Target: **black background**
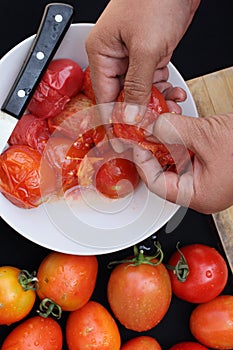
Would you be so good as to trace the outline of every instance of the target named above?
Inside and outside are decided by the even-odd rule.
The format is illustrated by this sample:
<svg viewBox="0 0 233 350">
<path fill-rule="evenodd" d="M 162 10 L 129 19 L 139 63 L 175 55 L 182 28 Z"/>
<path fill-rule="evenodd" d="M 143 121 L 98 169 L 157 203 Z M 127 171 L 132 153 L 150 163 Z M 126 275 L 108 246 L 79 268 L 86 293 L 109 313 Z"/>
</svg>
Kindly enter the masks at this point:
<svg viewBox="0 0 233 350">
<path fill-rule="evenodd" d="M 175 51 L 171 61 L 186 80 L 232 66 L 233 50 L 233 38 L 232 21 L 233 15 L 232 0 L 203 0 L 190 27 Z M 45 6 L 52 1 L 38 0 L 23 0 L 15 2 L 7 0 L 1 0 L 0 5 L 0 57 L 22 40 L 36 32 Z M 188 210 L 182 222 L 172 233 L 166 235 L 164 227 L 156 235 L 157 239 L 161 242 L 165 252 L 165 259 L 174 251 L 177 240 L 184 244 L 198 242 L 208 244 L 216 247 L 223 253 L 211 215 L 203 215 L 192 210 Z M 12 229 L 1 219 L 0 224 L 0 265 L 13 265 L 22 268 L 26 268 L 30 271 L 36 269 L 44 256 L 48 254 L 48 250 L 25 239 Z M 178 341 L 193 340 L 188 328 L 189 315 L 194 306 L 173 298 L 173 302 L 166 316 L 161 323 L 146 334 L 153 335 L 159 341 L 163 349 L 167 349 Z M 99 256 L 99 274 L 95 291 L 92 299 L 101 302 L 108 307 L 106 300 L 106 284 L 110 271 L 106 268 L 106 264 L 113 259 L 124 257 L 132 252 L 131 248 L 117 253 Z M 103 0 L 94 1 L 87 0 L 71 1 L 65 1 L 75 6 L 76 12 L 74 22 L 95 22 L 109 1 Z M 128 331 L 119 325 L 123 342 L 138 334 Z M 14 326 L 0 326 L 0 345 L 8 333 Z M 232 292 L 231 277 L 224 293 Z M 67 314 L 64 314 L 60 324 L 64 327 Z M 152 246 L 152 238 L 145 241 L 148 247 Z M 67 349 L 64 343 L 63 350 Z M 31 315 L 36 312 L 34 309 Z"/>
</svg>

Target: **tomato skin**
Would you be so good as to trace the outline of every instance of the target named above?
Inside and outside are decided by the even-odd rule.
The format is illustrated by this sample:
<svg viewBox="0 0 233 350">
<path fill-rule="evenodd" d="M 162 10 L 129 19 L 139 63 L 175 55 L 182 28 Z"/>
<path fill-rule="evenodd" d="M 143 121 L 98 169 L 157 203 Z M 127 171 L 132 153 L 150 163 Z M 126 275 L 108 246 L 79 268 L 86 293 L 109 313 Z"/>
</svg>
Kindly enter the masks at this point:
<svg viewBox="0 0 233 350">
<path fill-rule="evenodd" d="M 44 162 L 42 167 L 41 164 L 41 154 L 36 150 L 26 145 L 11 145 L 0 155 L 0 190 L 6 198 L 7 198 L 15 205 L 27 209 L 36 207 L 48 198 L 52 194 L 56 191 L 56 180 L 53 171 L 47 162 Z M 41 196 L 41 187 L 43 187 L 43 199 Z"/>
<path fill-rule="evenodd" d="M 18 278 L 20 273 L 20 269 L 12 266 L 0 266 L 0 301 L 1 305 L 0 310 L 0 325 L 9 325 L 13 323 L 21 320 L 28 315 L 34 305 L 36 297 L 36 292 L 32 290 L 25 291 L 20 283 L 19 284 Z"/>
<path fill-rule="evenodd" d="M 137 186 L 140 180 L 135 164 L 131 160 L 124 158 L 120 158 L 120 155 L 117 155 L 117 158 L 112 158 L 104 162 L 100 167 L 96 175 L 96 189 L 100 192 L 107 197 L 112 198 L 116 198 L 123 197 L 127 195 L 133 191 Z"/>
<path fill-rule="evenodd" d="M 220 294 L 223 290 L 227 282 L 228 276 L 228 270 L 226 262 L 219 252 L 215 248 L 202 244 L 192 244 L 180 248 L 180 250 L 183 254 L 189 267 L 189 273 L 185 282 L 180 282 L 175 274 L 170 270 L 169 270 L 172 286 L 173 293 L 179 298 L 192 303 L 203 303 L 211 300 Z M 180 253 L 176 250 L 170 258 L 167 265 L 175 266 L 180 258 Z"/>
<path fill-rule="evenodd" d="M 60 325 L 54 319 L 50 318 L 43 318 L 39 316 L 34 316 L 19 324 L 16 328 L 11 331 L 4 341 L 1 350 L 30 350 L 34 349 L 41 350 L 62 350 L 62 344 L 63 340 L 62 331 Z"/>
<path fill-rule="evenodd" d="M 115 321 L 110 314 L 106 308 L 99 303 L 94 301 L 90 301 L 85 305 L 79 309 L 70 313 L 67 320 L 66 327 L 66 339 L 69 350 L 81 350 L 85 349 L 102 350 L 119 350 L 120 348 L 121 340 L 119 330 Z"/>
<path fill-rule="evenodd" d="M 128 329 L 140 332 L 149 330 L 158 324 L 162 319 L 166 313 L 170 305 L 172 292 L 169 275 L 164 265 L 161 263 L 156 266 L 146 264 L 142 264 L 134 266 L 130 266 L 130 263 L 121 263 L 112 270 L 107 287 L 107 297 L 111 308 L 116 318 Z M 151 260 L 154 262 L 158 260 Z"/>
<path fill-rule="evenodd" d="M 199 305 L 192 311 L 190 319 L 190 329 L 194 337 L 205 346 L 215 349 L 233 349 L 233 295 L 221 295 L 208 302 Z"/>
<path fill-rule="evenodd" d="M 159 344 L 153 337 L 149 336 L 139 336 L 132 339 L 131 339 L 122 345 L 121 350 L 162 350 L 161 346 Z"/>
<path fill-rule="evenodd" d="M 169 350 L 208 350 L 208 348 L 198 343 L 194 342 L 182 342 L 178 343 L 169 348 Z"/>
<path fill-rule="evenodd" d="M 82 256 L 53 252 L 44 258 L 38 269 L 37 275 L 39 287 L 37 294 L 40 299 L 48 298 L 50 299 L 61 307 L 63 311 L 73 311 L 85 305 L 89 300 L 94 290 L 98 269 L 98 262 L 96 256 Z"/>
<path fill-rule="evenodd" d="M 94 92 L 92 86 L 92 84 L 90 76 L 90 68 L 88 65 L 84 71 L 84 75 L 83 82 L 81 89 L 81 90 L 87 97 L 91 99 L 94 104 L 96 104 L 96 101 Z"/>
</svg>

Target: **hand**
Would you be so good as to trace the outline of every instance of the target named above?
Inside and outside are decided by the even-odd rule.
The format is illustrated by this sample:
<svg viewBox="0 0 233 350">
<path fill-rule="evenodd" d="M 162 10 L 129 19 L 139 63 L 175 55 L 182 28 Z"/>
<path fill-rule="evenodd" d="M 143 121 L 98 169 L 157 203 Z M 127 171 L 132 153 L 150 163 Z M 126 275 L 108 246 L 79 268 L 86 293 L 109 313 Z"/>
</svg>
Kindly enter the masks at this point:
<svg viewBox="0 0 233 350">
<path fill-rule="evenodd" d="M 154 81 L 154 74 L 158 74 L 158 70 L 166 67 L 170 59 L 175 48 L 187 29 L 201 0 L 150 0 L 145 3 L 140 0 L 111 0 L 94 27 L 87 39 L 86 46 L 89 62 L 93 87 L 96 97 L 97 103 L 103 103 L 115 101 L 119 93 L 122 81 L 124 81 L 125 101 L 141 105 L 146 105 L 149 99 L 152 84 Z"/>
<path fill-rule="evenodd" d="M 167 113 L 160 116 L 153 126 L 152 133 L 164 143 L 169 144 L 183 143 L 186 147 L 195 153 L 193 165 L 182 174 L 178 175 L 169 171 L 165 172 L 161 172 L 161 168 L 157 160 L 149 151 L 142 149 L 137 146 L 134 147 L 134 157 L 141 176 L 151 191 L 168 200 L 184 206 L 188 206 L 197 211 L 208 214 L 223 210 L 233 205 L 233 114 L 228 114 L 201 118 L 195 118 L 172 114 Z"/>
</svg>

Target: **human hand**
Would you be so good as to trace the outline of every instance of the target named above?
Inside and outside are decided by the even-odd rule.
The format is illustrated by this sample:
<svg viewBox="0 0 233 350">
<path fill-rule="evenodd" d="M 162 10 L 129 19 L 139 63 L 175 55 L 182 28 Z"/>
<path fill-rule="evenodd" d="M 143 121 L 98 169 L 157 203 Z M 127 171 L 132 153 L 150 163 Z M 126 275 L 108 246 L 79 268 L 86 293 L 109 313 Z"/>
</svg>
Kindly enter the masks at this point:
<svg viewBox="0 0 233 350">
<path fill-rule="evenodd" d="M 202 118 L 194 118 L 168 113 L 160 116 L 153 126 L 152 133 L 162 142 L 166 144 L 183 144 L 195 154 L 192 166 L 188 167 L 184 173 L 178 174 L 168 171 L 162 172 L 159 164 L 155 157 L 148 151 L 137 146 L 134 147 L 134 157 L 141 176 L 151 191 L 168 200 L 206 214 L 213 213 L 225 209 L 233 204 L 233 114 L 227 114 Z"/>
<path fill-rule="evenodd" d="M 86 42 L 86 46 L 89 62 L 93 87 L 96 97 L 97 103 L 115 102 L 123 83 L 125 92 L 125 101 L 139 105 L 146 105 L 149 99 L 152 84 L 167 65 L 175 48 L 187 29 L 201 0 L 151 0 L 144 3 L 140 0 L 111 0 L 92 30 Z"/>
</svg>

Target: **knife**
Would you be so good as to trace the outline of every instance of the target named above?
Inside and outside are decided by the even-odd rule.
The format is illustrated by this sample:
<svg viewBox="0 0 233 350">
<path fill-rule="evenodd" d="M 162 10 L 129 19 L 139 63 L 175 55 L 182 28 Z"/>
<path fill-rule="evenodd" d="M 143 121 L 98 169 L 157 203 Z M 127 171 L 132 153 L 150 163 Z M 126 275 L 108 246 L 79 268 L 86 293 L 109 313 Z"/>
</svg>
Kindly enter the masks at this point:
<svg viewBox="0 0 233 350">
<path fill-rule="evenodd" d="M 51 3 L 46 6 L 37 32 L 35 38 L 23 64 L 0 110 L 0 128 L 5 131 L 1 133 L 0 146 L 0 153 L 6 145 L 6 144 L 18 121 L 23 114 L 31 98 L 43 75 L 56 52 L 61 42 L 70 26 L 73 18 L 74 10 L 73 6 L 62 3 Z"/>
</svg>

